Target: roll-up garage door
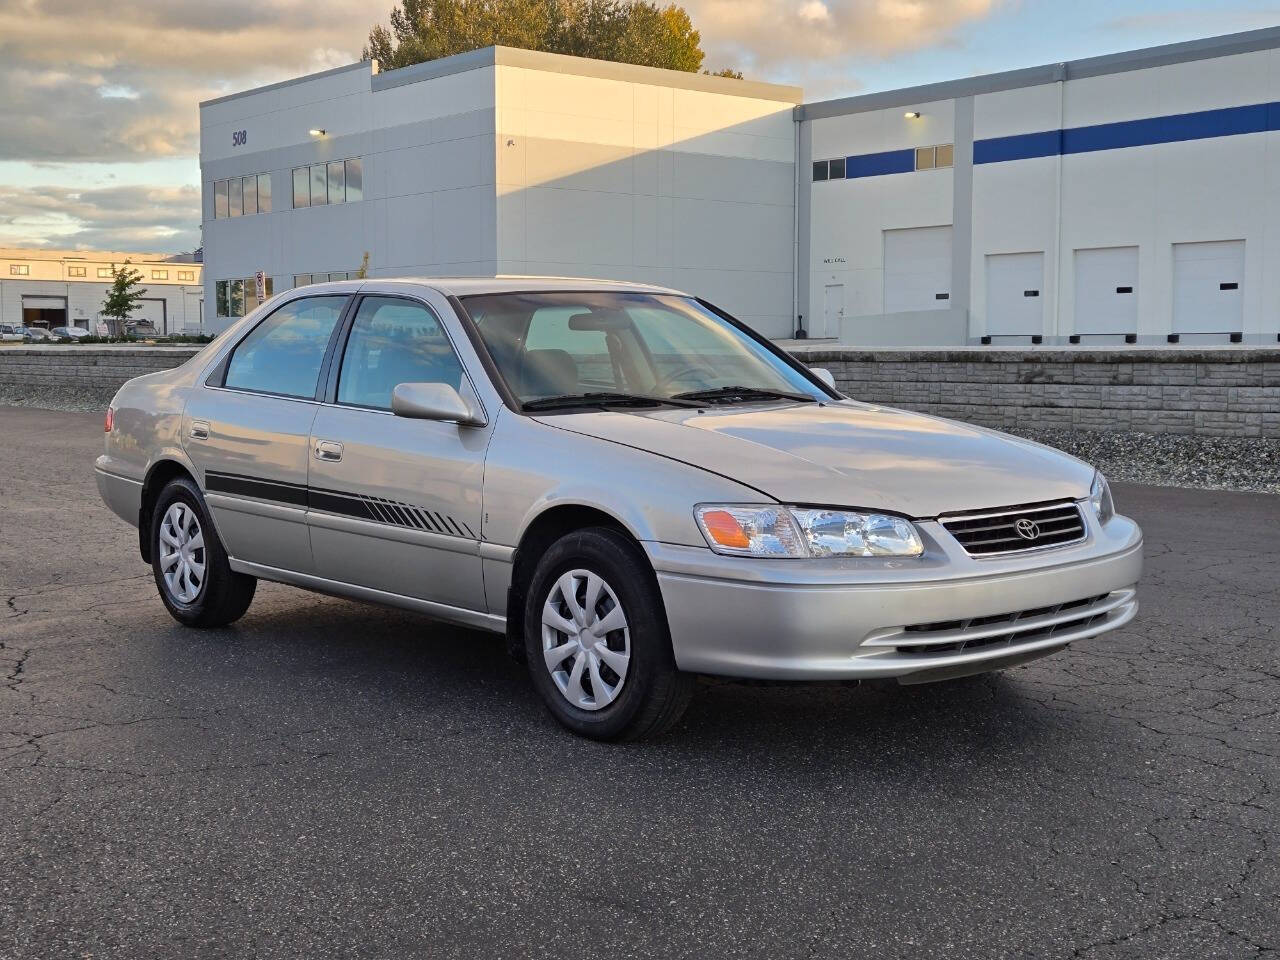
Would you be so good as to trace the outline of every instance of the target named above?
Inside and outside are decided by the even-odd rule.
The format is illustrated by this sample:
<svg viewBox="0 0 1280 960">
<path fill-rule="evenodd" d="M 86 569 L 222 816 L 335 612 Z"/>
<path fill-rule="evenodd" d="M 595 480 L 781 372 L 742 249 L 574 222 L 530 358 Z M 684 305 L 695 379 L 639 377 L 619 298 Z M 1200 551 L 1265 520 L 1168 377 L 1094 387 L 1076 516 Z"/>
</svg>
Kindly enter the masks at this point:
<svg viewBox="0 0 1280 960">
<path fill-rule="evenodd" d="M 1138 277 L 1139 251 L 1137 246 L 1118 247 L 1076 250 L 1074 261 L 1074 333 L 1089 335 L 1136 333 L 1138 312 Z"/>
<path fill-rule="evenodd" d="M 1243 293 L 1245 242 L 1241 240 L 1173 244 L 1174 286 L 1173 333 L 1229 333 L 1243 331 Z"/>
<path fill-rule="evenodd" d="M 952 226 L 884 230 L 884 313 L 931 310 L 944 310 L 950 307 L 952 251 Z"/>
<path fill-rule="evenodd" d="M 987 334 L 995 336 L 1026 336 L 1042 334 L 1044 329 L 1043 264 L 1044 258 L 1043 251 L 1022 253 L 990 255 L 986 256 L 986 292 Z"/>
</svg>

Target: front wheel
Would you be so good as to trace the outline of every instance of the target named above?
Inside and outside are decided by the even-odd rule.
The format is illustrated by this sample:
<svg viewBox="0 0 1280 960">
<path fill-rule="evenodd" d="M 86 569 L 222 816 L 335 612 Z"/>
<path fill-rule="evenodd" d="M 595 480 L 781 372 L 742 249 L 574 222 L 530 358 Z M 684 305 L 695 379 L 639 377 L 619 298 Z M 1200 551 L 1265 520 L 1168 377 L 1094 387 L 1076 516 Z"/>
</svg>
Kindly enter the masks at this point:
<svg viewBox="0 0 1280 960">
<path fill-rule="evenodd" d="M 220 627 L 234 622 L 247 611 L 256 590 L 257 579 L 231 570 L 225 551 L 211 522 L 200 490 L 190 478 L 182 477 L 169 481 L 157 498 L 151 522 L 151 554 L 154 577 L 162 600 L 171 615 L 183 625 L 198 627 Z"/>
<path fill-rule="evenodd" d="M 563 536 L 539 560 L 528 591 L 524 619 L 527 660 L 533 683 L 556 719 L 575 733 L 598 740 L 629 740 L 661 735 L 679 720 L 691 698 L 695 680 L 676 668 L 660 592 L 647 559 L 632 540 L 609 528 L 589 528 Z"/>
</svg>

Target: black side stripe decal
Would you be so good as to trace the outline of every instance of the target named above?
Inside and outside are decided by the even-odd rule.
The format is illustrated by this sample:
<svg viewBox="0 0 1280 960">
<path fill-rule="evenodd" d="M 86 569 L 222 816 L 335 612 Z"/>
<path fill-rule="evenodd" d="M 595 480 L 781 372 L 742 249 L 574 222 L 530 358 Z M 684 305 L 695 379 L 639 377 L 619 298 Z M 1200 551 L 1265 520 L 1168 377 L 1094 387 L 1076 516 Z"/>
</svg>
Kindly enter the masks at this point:
<svg viewBox="0 0 1280 960">
<path fill-rule="evenodd" d="M 424 530 L 446 536 L 478 539 L 466 523 L 460 524 L 452 518 L 412 504 L 340 491 L 312 488 L 298 484 L 212 471 L 206 471 L 207 492 L 241 496 L 281 503 L 398 527 Z"/>
<path fill-rule="evenodd" d="M 307 490 L 305 486 L 290 483 L 216 472 L 206 472 L 206 487 L 208 491 L 273 501 L 298 506 L 307 506 Z"/>
</svg>

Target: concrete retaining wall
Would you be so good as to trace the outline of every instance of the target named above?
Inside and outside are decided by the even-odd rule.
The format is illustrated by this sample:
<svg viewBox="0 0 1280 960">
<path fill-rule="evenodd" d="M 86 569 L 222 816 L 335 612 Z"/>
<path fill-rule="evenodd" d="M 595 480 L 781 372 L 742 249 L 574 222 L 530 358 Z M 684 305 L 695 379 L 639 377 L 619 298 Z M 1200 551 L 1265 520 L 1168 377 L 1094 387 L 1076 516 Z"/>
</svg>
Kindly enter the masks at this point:
<svg viewBox="0 0 1280 960">
<path fill-rule="evenodd" d="M 200 346 L 143 347 L 104 345 L 84 346 L 67 345 L 63 346 L 16 346 L 0 348 L 0 390 L 55 391 L 67 388 L 113 391 L 133 377 L 178 366 L 199 351 Z"/>
<path fill-rule="evenodd" d="M 861 348 L 787 344 L 804 362 L 831 370 L 842 390 L 855 398 L 1009 430 L 1055 429 L 1280 438 L 1280 348 L 1043 348 L 1039 349 L 983 348 L 869 350 Z"/>
<path fill-rule="evenodd" d="M 1002 429 L 1020 430 L 1055 429 L 1280 438 L 1280 348 L 1044 348 L 1036 350 L 1001 348 L 909 349 L 879 350 L 811 344 L 787 344 L 802 361 L 831 369 L 841 389 L 857 399 L 925 412 Z M 198 351 L 198 347 L 61 346 L 0 348 L 0 390 L 56 391 L 60 388 L 113 390 L 131 377 L 179 365 Z"/>
</svg>

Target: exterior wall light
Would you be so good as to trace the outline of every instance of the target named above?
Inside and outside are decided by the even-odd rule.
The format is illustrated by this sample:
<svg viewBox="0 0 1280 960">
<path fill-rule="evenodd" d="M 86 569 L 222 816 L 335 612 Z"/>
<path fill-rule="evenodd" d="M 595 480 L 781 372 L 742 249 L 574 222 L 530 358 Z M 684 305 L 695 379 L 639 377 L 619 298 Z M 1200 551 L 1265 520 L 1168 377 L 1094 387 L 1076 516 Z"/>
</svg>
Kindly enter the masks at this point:
<svg viewBox="0 0 1280 960">
<path fill-rule="evenodd" d="M 909 111 L 904 114 L 905 119 L 918 119 L 921 117 L 921 113 L 918 111 Z"/>
<path fill-rule="evenodd" d="M 319 128 L 311 128 L 308 132 L 310 136 L 315 137 L 323 137 L 326 133 L 325 129 Z"/>
</svg>

